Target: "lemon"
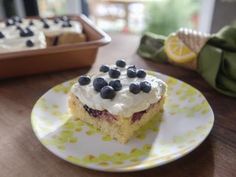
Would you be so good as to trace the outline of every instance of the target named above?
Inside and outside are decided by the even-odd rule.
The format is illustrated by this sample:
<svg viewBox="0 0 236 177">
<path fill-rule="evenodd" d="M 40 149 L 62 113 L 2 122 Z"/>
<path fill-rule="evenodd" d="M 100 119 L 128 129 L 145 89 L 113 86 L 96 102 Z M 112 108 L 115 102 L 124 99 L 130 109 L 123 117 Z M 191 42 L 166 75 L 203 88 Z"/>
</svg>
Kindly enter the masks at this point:
<svg viewBox="0 0 236 177">
<path fill-rule="evenodd" d="M 182 42 L 176 34 L 171 34 L 173 35 L 168 36 L 166 40 L 164 45 L 164 49 L 167 55 L 170 60 L 176 63 L 186 63 L 191 61 L 195 59 L 196 59 L 197 55 Z"/>
</svg>

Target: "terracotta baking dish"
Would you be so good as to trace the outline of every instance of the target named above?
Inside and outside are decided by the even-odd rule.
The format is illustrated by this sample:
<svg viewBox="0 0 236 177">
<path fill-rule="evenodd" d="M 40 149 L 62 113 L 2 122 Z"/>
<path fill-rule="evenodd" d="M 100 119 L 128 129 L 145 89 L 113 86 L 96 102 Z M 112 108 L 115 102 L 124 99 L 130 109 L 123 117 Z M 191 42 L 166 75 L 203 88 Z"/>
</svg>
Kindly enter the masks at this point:
<svg viewBox="0 0 236 177">
<path fill-rule="evenodd" d="M 87 17 L 83 15 L 79 16 L 70 16 L 72 19 L 80 21 L 83 27 L 84 32 L 87 38 L 86 42 L 75 44 L 70 44 L 58 46 L 50 47 L 43 49 L 33 50 L 29 51 L 15 52 L 0 54 L 0 79 L 16 76 L 19 76 L 33 74 L 46 72 L 63 70 L 71 68 L 76 68 L 88 66 L 92 65 L 95 60 L 97 53 L 99 47 L 107 44 L 112 40 L 106 33 L 95 27 Z"/>
</svg>

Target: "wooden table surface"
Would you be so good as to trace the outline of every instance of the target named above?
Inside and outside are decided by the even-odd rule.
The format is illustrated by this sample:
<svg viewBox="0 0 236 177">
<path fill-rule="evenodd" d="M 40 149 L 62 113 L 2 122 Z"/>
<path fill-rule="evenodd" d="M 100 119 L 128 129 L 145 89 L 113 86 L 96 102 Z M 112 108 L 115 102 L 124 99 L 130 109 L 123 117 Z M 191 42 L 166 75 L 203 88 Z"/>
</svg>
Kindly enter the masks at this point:
<svg viewBox="0 0 236 177">
<path fill-rule="evenodd" d="M 236 99 L 225 96 L 217 92 L 208 85 L 197 73 L 169 65 L 156 64 L 142 59 L 136 55 L 136 51 L 139 41 L 139 37 L 134 35 L 116 34 L 111 34 L 113 42 L 100 50 L 96 61 L 92 68 L 86 68 L 54 73 L 31 76 L 0 81 L 0 177 L 73 177 L 77 176 L 86 177 L 115 177 L 119 176 L 124 177 L 134 177 L 143 176 L 152 177 L 156 176 L 165 177 L 231 177 L 236 176 Z M 31 128 L 30 117 L 31 110 L 34 104 L 41 95 L 56 84 L 75 77 L 78 75 L 94 70 L 102 63 L 112 64 L 116 59 L 121 57 L 127 59 L 128 63 L 135 64 L 145 69 L 149 69 L 173 76 L 186 82 L 200 90 L 205 96 L 211 105 L 215 115 L 215 123 L 212 131 L 209 136 L 196 150 L 182 158 L 172 163 L 151 169 L 138 172 L 122 173 L 109 173 L 90 170 L 73 165 L 55 156 L 42 146 L 35 136 Z"/>
</svg>

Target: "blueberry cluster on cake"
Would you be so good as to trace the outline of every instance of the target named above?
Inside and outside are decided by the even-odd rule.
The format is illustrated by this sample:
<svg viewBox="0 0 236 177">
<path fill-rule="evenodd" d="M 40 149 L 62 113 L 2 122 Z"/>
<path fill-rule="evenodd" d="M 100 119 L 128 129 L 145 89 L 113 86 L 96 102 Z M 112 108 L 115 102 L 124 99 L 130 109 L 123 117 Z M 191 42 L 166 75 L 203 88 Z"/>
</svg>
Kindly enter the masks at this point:
<svg viewBox="0 0 236 177">
<path fill-rule="evenodd" d="M 166 95 L 167 85 L 161 80 L 155 76 L 148 74 L 144 69 L 139 69 L 134 65 L 127 65 L 124 60 L 117 60 L 115 65 L 110 66 L 106 65 L 102 65 L 100 68 L 100 72 L 96 74 L 79 77 L 78 82 L 73 85 L 70 92 L 68 103 L 70 111 L 74 117 L 94 126 L 96 128 L 100 129 L 102 133 L 109 135 L 120 142 L 125 143 L 131 138 L 138 129 L 152 119 L 156 114 L 162 110 Z"/>
<path fill-rule="evenodd" d="M 43 18 L 37 19 L 24 19 L 16 16 L 8 19 L 4 22 L 0 22 L 0 53 L 7 52 L 28 50 L 35 49 L 40 49 L 52 46 L 65 44 L 83 42 L 87 39 L 82 32 L 82 27 L 80 22 L 73 20 L 66 16 L 59 17 L 52 19 Z"/>
</svg>

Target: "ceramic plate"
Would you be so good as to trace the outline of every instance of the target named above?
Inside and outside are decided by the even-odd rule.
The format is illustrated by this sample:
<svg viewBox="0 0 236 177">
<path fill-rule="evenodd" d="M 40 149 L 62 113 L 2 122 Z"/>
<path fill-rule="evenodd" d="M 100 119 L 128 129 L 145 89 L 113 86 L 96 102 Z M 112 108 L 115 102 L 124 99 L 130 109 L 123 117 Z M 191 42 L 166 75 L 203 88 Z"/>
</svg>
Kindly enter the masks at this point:
<svg viewBox="0 0 236 177">
<path fill-rule="evenodd" d="M 38 100 L 33 109 L 31 119 L 33 129 L 38 139 L 46 148 L 57 156 L 71 163 L 88 168 L 104 171 L 114 171 L 118 172 L 125 171 L 133 171 L 140 170 L 162 165 L 179 158 L 190 152 L 198 146 L 208 135 L 212 128 L 214 120 L 214 115 L 210 106 L 204 96 L 197 90 L 191 86 L 181 81 L 159 73 L 150 72 L 148 73 L 155 75 L 165 81 L 168 85 L 168 96 L 164 108 L 164 112 L 153 118 L 153 120 L 146 125 L 126 144 L 121 144 L 107 136 L 102 135 L 98 130 L 80 121 L 72 119 L 67 109 L 67 95 L 72 85 L 77 80 L 72 80 L 58 85 L 51 89 Z M 161 116 L 161 122 L 160 122 L 159 116 Z"/>
</svg>

